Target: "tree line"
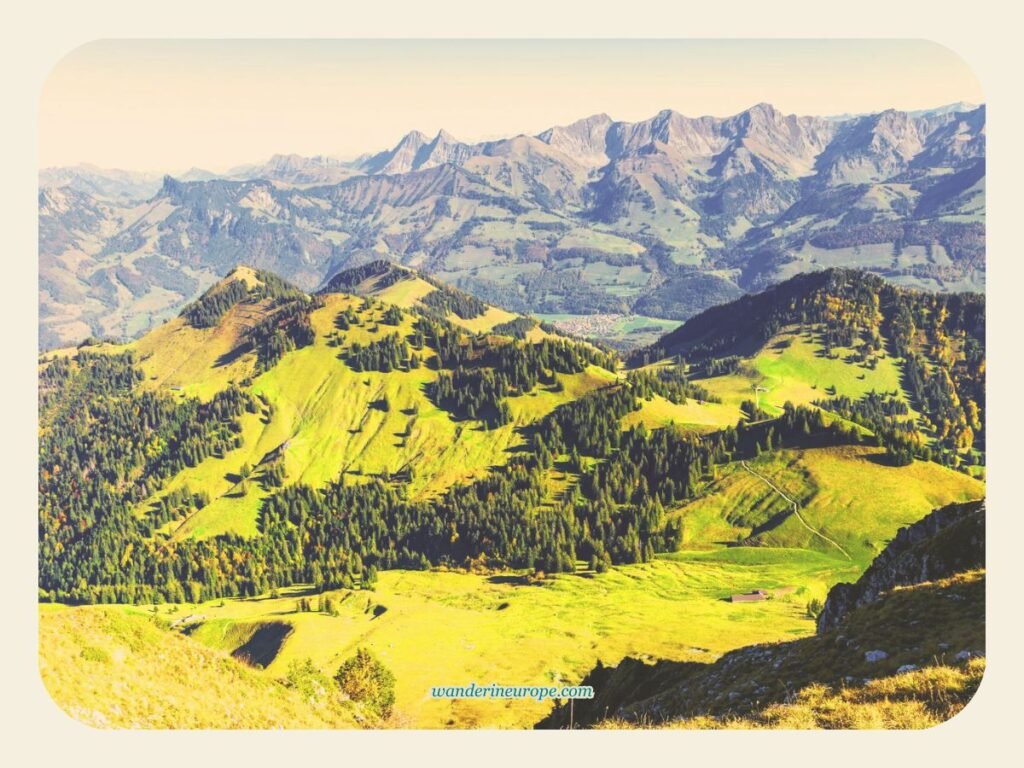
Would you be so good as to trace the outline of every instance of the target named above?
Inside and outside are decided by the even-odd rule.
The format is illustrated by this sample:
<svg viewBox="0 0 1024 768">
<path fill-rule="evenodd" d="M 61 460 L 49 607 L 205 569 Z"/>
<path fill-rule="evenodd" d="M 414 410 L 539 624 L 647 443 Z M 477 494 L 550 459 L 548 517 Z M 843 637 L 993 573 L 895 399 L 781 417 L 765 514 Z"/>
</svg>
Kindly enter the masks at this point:
<svg viewBox="0 0 1024 768">
<path fill-rule="evenodd" d="M 787 445 L 856 441 L 859 435 L 814 409 L 786 407 L 781 417 L 699 437 L 671 428 L 648 431 L 642 425 L 623 431 L 620 420 L 640 406 L 638 398 L 656 386 L 643 376 L 596 391 L 558 407 L 528 432 L 527 447 L 504 467 L 429 500 L 409 500 L 402 476 L 351 484 L 345 476 L 321 489 L 299 484 L 283 486 L 283 465 L 263 479 L 271 494 L 259 509 L 259 536 L 222 535 L 202 540 L 174 541 L 155 534 L 157 528 L 209 500 L 182 487 L 148 509 L 139 506 L 170 477 L 206 457 L 241 445 L 240 416 L 259 409 L 256 399 L 234 386 L 206 402 L 144 390 L 130 354 L 115 356 L 80 352 L 76 360 L 50 363 L 41 373 L 40 536 L 39 585 L 42 598 L 75 602 L 196 601 L 225 596 L 254 595 L 291 584 L 307 582 L 321 589 L 372 585 L 380 569 L 479 564 L 554 572 L 573 570 L 580 559 L 600 570 L 617 563 L 641 562 L 680 545 L 683 529 L 665 510 L 695 495 L 718 463 Z M 433 341 L 461 371 L 487 371 L 507 392 L 534 385 L 554 371 L 569 372 L 602 359 L 596 350 L 558 340 L 536 345 L 505 344 L 486 350 L 471 337 L 446 338 L 455 333 L 427 320 L 420 330 L 426 343 Z M 580 478 L 561 499 L 549 497 L 549 472 L 564 461 Z"/>
<path fill-rule="evenodd" d="M 216 326 L 227 312 L 236 305 L 243 302 L 254 303 L 267 298 L 286 299 L 295 299 L 304 296 L 301 290 L 274 274 L 263 270 L 253 270 L 258 283 L 250 287 L 243 279 L 235 279 L 225 284 L 219 283 L 210 288 L 198 299 L 183 310 L 181 314 L 190 325 L 197 328 L 208 328 Z"/>
<path fill-rule="evenodd" d="M 320 296 L 310 297 L 303 296 L 296 298 L 279 300 L 268 315 L 247 332 L 248 344 L 255 350 L 257 356 L 256 373 L 269 370 L 289 351 L 311 345 L 315 339 L 315 332 L 312 326 L 310 313 L 324 305 Z"/>
</svg>

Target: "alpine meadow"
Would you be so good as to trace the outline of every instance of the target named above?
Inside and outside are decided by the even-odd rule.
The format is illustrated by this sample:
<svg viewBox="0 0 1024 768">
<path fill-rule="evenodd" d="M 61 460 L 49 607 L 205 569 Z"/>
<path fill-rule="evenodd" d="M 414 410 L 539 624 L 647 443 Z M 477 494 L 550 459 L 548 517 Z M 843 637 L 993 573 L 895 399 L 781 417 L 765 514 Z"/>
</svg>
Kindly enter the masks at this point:
<svg viewBox="0 0 1024 768">
<path fill-rule="evenodd" d="M 532 133 L 475 141 L 409 131 L 397 144 L 349 159 L 284 155 L 222 171 L 142 172 L 73 164 L 39 170 L 38 577 L 40 674 L 53 700 L 72 717 L 99 728 L 919 729 L 942 723 L 966 707 L 985 672 L 986 313 L 985 308 L 985 107 L 959 102 L 933 108 L 834 115 L 788 114 L 764 102 L 727 117 L 689 117 L 670 109 L 631 123 L 600 114 Z M 529 695 L 438 695 L 438 690 L 472 685 L 529 689 Z"/>
</svg>

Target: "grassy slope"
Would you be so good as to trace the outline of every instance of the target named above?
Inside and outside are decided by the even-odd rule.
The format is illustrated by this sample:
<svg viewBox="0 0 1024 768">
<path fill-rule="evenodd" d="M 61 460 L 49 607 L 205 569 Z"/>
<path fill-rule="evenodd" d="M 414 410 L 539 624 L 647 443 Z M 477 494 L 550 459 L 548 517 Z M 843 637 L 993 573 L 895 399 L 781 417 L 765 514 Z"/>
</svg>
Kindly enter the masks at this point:
<svg viewBox="0 0 1024 768">
<path fill-rule="evenodd" d="M 801 504 L 801 514 L 808 524 L 840 543 L 863 569 L 900 527 L 915 522 L 933 509 L 952 502 L 984 497 L 984 485 L 964 474 L 930 463 L 916 461 L 909 467 L 894 468 L 879 462 L 883 449 L 863 446 L 840 447 L 782 451 L 763 455 L 750 465 Z M 694 547 L 732 541 L 749 534 L 752 527 L 787 509 L 787 503 L 761 480 L 734 463 L 719 469 L 719 479 L 711 484 L 706 495 L 680 508 L 677 513 L 684 519 L 684 546 Z M 839 555 L 835 549 L 810 532 L 791 516 L 778 527 L 762 535 L 766 544 L 774 546 L 807 548 Z"/>
<path fill-rule="evenodd" d="M 780 408 L 787 400 L 796 404 L 806 404 L 831 396 L 825 391 L 833 386 L 837 392 L 856 399 L 870 391 L 889 392 L 898 391 L 901 398 L 905 399 L 900 382 L 901 371 L 899 361 L 887 356 L 872 370 L 843 360 L 851 351 L 836 347 L 840 359 L 830 359 L 820 355 L 822 345 L 798 333 L 787 331 L 774 337 L 754 356 L 743 361 L 746 372 L 703 380 L 699 382 L 726 403 L 736 405 L 755 396 L 752 389 L 755 384 L 768 390 L 759 394 L 762 406 Z"/>
<path fill-rule="evenodd" d="M 646 726 L 685 728 L 927 728 L 946 721 L 966 706 L 980 685 L 986 661 L 976 655 L 985 648 L 985 572 L 973 571 L 942 580 L 893 590 L 877 602 L 853 611 L 839 630 L 782 644 L 761 646 L 716 665 L 677 671 L 675 681 L 666 676 L 664 690 L 648 701 L 628 704 L 628 721 L 613 718 L 599 726 L 612 728 Z M 869 663 L 865 657 L 868 650 L 884 650 L 887 658 Z M 965 662 L 955 657 L 963 650 L 975 655 Z M 919 668 L 900 672 L 902 665 L 913 665 Z"/>
<path fill-rule="evenodd" d="M 797 730 L 824 729 L 893 729 L 902 730 L 931 728 L 952 719 L 970 702 L 980 685 L 986 666 L 984 659 L 978 657 L 961 666 L 937 665 L 848 686 L 809 685 L 796 693 L 790 703 L 772 705 L 750 715 L 718 718 L 703 716 L 676 721 L 666 727 L 685 729 L 774 729 Z M 602 724 L 604 728 L 630 727 L 620 722 Z"/>
<path fill-rule="evenodd" d="M 741 413 L 737 405 L 700 402 L 692 399 L 683 404 L 672 403 L 659 395 L 655 395 L 649 400 L 641 400 L 641 409 L 629 414 L 623 419 L 623 427 L 627 428 L 642 423 L 649 429 L 663 427 L 673 424 L 690 428 L 698 432 L 710 432 L 727 425 L 734 425 L 741 419 Z"/>
<path fill-rule="evenodd" d="M 150 618 L 120 607 L 93 607 L 69 609 L 57 606 L 40 606 L 40 673 L 53 701 L 70 716 L 92 726 L 103 728 L 357 728 L 356 712 L 349 703 L 326 696 L 315 704 L 303 699 L 298 692 L 218 651 L 157 626 Z"/>
<path fill-rule="evenodd" d="M 361 295 L 371 295 L 387 303 L 394 304 L 404 309 L 424 306 L 421 300 L 437 288 L 419 277 L 402 280 L 381 289 L 376 286 L 376 278 L 372 278 L 356 287 L 355 292 Z M 473 333 L 481 333 L 489 331 L 499 324 L 513 320 L 520 315 L 490 305 L 484 314 L 474 318 L 464 319 L 453 313 L 447 315 L 448 321 Z M 528 341 L 538 341 L 550 334 L 535 326 L 527 335 Z"/>
<path fill-rule="evenodd" d="M 741 360 L 740 370 L 735 373 L 697 380 L 698 384 L 720 399 L 722 403 L 703 403 L 692 400 L 684 405 L 675 405 L 658 396 L 644 403 L 641 413 L 626 416 L 626 425 L 642 421 L 649 427 L 663 426 L 669 423 L 692 426 L 700 431 L 710 431 L 714 428 L 735 425 L 741 417 L 740 404 L 755 397 L 754 385 L 764 389 L 757 395 L 762 408 L 770 413 L 780 413 L 785 402 L 805 405 L 831 396 L 827 390 L 832 386 L 837 394 L 858 398 L 869 391 L 896 392 L 899 399 L 907 400 L 900 383 L 900 361 L 886 356 L 873 370 L 844 360 L 851 350 L 835 348 L 840 359 L 830 359 L 820 355 L 822 347 L 818 341 L 788 329 L 770 339 L 760 351 Z M 661 360 L 646 367 L 653 370 L 673 363 Z"/>
<path fill-rule="evenodd" d="M 613 380 L 614 375 L 594 366 L 579 374 L 559 376 L 565 389 L 559 393 L 543 387 L 509 401 L 514 423 L 485 432 L 478 422 L 457 422 L 427 399 L 426 387 L 438 374 L 427 366 L 405 372 L 354 372 L 338 355 L 341 348 L 328 346 L 326 336 L 334 330 L 334 318 L 345 308 L 359 309 L 363 299 L 333 294 L 325 296 L 325 306 L 311 314 L 317 338 L 313 345 L 286 354 L 278 364 L 255 379 L 250 391 L 265 398 L 274 407 L 273 416 L 246 414 L 243 418 L 243 446 L 221 458 L 211 457 L 175 478 L 150 503 L 169 491 L 186 484 L 192 491 L 207 490 L 213 502 L 180 525 L 174 535 L 205 537 L 231 531 L 253 536 L 260 504 L 266 493 L 257 482 L 249 482 L 247 494 L 241 495 L 236 476 L 244 463 L 257 468 L 254 479 L 260 478 L 259 462 L 271 451 L 289 440 L 285 456 L 287 481 L 321 485 L 338 478 L 343 471 L 351 482 L 384 472 L 395 472 L 412 462 L 416 476 L 408 489 L 413 497 L 431 496 L 457 483 L 480 476 L 491 467 L 506 464 L 510 449 L 523 443 L 518 428 L 541 417 L 554 408 Z M 202 353 L 192 367 L 190 392 L 213 392 L 226 385 L 229 374 L 209 363 L 231 346 L 216 329 L 208 329 L 208 340 L 219 351 Z M 379 304 L 360 314 L 363 324 L 343 333 L 346 343 L 363 343 L 397 332 L 404 336 L 410 334 L 414 317 L 406 315 L 398 327 L 378 323 L 384 308 Z M 154 354 L 143 364 L 151 370 L 175 366 L 179 347 L 154 344 Z M 375 404 L 386 398 L 391 408 L 386 412 Z"/>
<path fill-rule="evenodd" d="M 927 462 L 915 461 L 911 466 L 899 468 L 890 467 L 879 461 L 884 451 L 876 448 L 848 448 L 824 449 L 810 460 L 808 470 L 818 491 L 800 512 L 808 524 L 840 542 L 862 566 L 866 566 L 900 527 L 916 522 L 934 509 L 953 502 L 982 498 L 985 494 L 984 484 L 961 473 Z M 768 542 L 781 545 L 828 547 L 791 517 L 768 535 Z"/>
<path fill-rule="evenodd" d="M 205 616 L 216 629 L 194 635 L 225 650 L 232 650 L 222 619 L 243 623 L 284 619 L 296 628 L 265 675 L 281 674 L 291 659 L 310 658 L 326 672 L 331 672 L 361 644 L 370 647 L 397 676 L 397 710 L 414 725 L 425 727 L 526 727 L 543 715 L 549 705 L 523 701 L 450 701 L 429 699 L 430 686 L 476 683 L 535 684 L 576 681 L 599 659 L 612 665 L 625 656 L 710 661 L 727 650 L 750 643 L 813 634 L 813 622 L 803 613 L 807 594 L 824 595 L 825 585 L 850 576 L 849 565 L 815 553 L 751 552 L 738 560 L 730 553 L 697 555 L 615 568 L 605 574 L 560 575 L 540 586 L 517 585 L 513 579 L 451 572 L 384 571 L 375 592 L 355 592 L 343 600 L 338 618 L 318 613 L 295 613 L 295 593 L 287 590 L 280 599 L 218 601 L 181 609 Z M 801 593 L 757 605 L 734 605 L 721 599 L 734 592 L 782 586 L 801 586 Z M 366 612 L 368 602 L 388 608 L 380 617 Z"/>
<path fill-rule="evenodd" d="M 180 389 L 183 393 L 208 400 L 217 392 L 227 387 L 231 381 L 239 381 L 252 373 L 255 365 L 255 355 L 251 353 L 235 358 L 230 354 L 241 344 L 247 330 L 264 318 L 270 302 L 266 300 L 255 304 L 239 304 L 231 308 L 217 325 L 211 328 L 194 328 L 181 316 L 171 319 L 130 345 L 136 351 L 148 386 Z M 243 266 L 236 269 L 220 283 L 226 285 L 236 281 L 244 282 L 250 289 L 260 282 L 252 269 Z"/>
</svg>

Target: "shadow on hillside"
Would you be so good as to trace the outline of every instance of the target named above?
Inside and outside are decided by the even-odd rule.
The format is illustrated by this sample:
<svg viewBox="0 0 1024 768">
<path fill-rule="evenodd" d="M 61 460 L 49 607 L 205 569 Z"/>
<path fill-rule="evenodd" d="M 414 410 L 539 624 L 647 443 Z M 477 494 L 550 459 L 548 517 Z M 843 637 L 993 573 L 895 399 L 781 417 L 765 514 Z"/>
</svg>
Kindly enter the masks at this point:
<svg viewBox="0 0 1024 768">
<path fill-rule="evenodd" d="M 265 668 L 275 659 L 286 641 L 294 631 L 294 627 L 288 623 L 280 621 L 272 621 L 259 626 L 247 642 L 233 651 L 231 656 L 251 666 Z"/>
<path fill-rule="evenodd" d="M 870 454 L 863 456 L 864 459 L 874 464 L 885 467 L 892 468 L 896 466 L 889 457 L 888 458 L 884 452 L 880 454 Z"/>
<path fill-rule="evenodd" d="M 214 368 L 224 367 L 237 361 L 252 349 L 251 344 L 245 343 L 219 356 L 214 364 Z"/>
</svg>

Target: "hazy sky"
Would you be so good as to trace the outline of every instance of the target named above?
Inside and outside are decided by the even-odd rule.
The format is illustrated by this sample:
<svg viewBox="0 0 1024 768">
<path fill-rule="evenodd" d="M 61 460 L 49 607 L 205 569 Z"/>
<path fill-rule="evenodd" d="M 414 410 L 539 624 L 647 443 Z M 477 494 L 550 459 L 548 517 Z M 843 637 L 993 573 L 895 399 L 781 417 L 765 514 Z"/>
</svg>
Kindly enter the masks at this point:
<svg viewBox="0 0 1024 768">
<path fill-rule="evenodd" d="M 40 98 L 40 165 L 90 164 L 137 170 L 180 171 L 195 166 L 219 172 L 235 165 L 263 160 L 275 153 L 323 154 L 346 158 L 390 147 L 412 128 L 433 136 L 441 127 L 467 142 L 539 131 L 599 112 L 634 122 L 669 107 L 688 115 L 730 115 L 764 100 L 789 113 L 824 115 L 931 107 L 958 101 L 984 102 L 976 77 L 955 53 L 927 41 L 648 41 L 270 41 L 111 41 L 97 41 L 72 51 L 54 67 Z"/>
</svg>

